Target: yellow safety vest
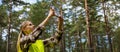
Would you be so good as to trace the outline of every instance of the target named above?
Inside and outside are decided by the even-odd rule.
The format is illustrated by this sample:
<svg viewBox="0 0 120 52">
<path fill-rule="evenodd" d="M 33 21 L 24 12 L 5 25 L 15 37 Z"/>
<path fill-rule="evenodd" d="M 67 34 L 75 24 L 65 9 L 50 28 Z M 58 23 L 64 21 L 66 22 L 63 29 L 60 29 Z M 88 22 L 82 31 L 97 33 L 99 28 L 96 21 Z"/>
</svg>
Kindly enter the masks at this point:
<svg viewBox="0 0 120 52">
<path fill-rule="evenodd" d="M 35 43 L 31 43 L 29 46 L 28 52 L 44 52 L 44 45 L 42 40 L 36 40 L 36 42 Z M 19 46 L 19 48 L 18 52 L 22 52 L 21 48 Z"/>
</svg>

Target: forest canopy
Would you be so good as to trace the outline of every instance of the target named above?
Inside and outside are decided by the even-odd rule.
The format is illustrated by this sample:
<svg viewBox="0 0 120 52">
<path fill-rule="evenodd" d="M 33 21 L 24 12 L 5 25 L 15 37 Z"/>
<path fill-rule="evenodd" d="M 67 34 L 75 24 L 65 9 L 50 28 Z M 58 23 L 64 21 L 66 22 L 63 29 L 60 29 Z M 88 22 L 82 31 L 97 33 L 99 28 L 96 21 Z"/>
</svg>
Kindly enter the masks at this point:
<svg viewBox="0 0 120 52">
<path fill-rule="evenodd" d="M 20 25 L 23 21 L 27 20 L 32 21 L 35 26 L 36 26 L 42 22 L 48 14 L 49 10 L 52 5 L 57 12 L 58 15 L 61 9 L 63 11 L 64 27 L 64 31 L 61 42 L 57 45 L 53 47 L 47 47 L 45 48 L 46 52 L 93 52 L 120 52 L 120 40 L 119 42 L 120 34 L 119 36 L 120 28 L 120 1 L 118 0 L 79 0 L 0 0 L 0 44 L 0 52 L 17 52 L 16 47 L 16 46 L 18 35 L 20 31 Z M 41 39 L 45 39 L 52 36 L 55 32 L 56 28 L 56 18 L 53 17 L 47 25 L 45 31 L 41 37 Z M 59 8 L 62 6 L 62 9 Z"/>
</svg>

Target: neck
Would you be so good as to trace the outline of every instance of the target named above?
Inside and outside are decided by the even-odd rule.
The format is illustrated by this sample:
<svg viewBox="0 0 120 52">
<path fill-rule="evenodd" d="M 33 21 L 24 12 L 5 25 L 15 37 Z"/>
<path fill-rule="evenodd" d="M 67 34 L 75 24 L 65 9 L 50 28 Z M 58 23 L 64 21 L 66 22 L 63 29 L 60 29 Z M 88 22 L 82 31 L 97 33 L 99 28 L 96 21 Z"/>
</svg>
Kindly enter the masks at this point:
<svg viewBox="0 0 120 52">
<path fill-rule="evenodd" d="M 27 36 L 31 33 L 29 32 L 24 32 L 26 36 L 27 34 Z"/>
</svg>

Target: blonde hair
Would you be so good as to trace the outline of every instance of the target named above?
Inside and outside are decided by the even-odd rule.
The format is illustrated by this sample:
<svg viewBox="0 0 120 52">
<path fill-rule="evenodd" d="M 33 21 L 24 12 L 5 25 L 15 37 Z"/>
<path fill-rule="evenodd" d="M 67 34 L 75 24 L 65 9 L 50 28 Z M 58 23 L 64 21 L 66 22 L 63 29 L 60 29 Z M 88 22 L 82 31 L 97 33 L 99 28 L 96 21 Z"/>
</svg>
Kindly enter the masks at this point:
<svg viewBox="0 0 120 52">
<path fill-rule="evenodd" d="M 21 49 L 20 46 L 20 38 L 22 37 L 22 33 L 24 36 L 25 34 L 23 31 L 23 30 L 27 25 L 28 22 L 31 22 L 29 21 L 26 21 L 22 22 L 20 29 L 20 32 L 18 36 L 17 45 L 17 51 Z"/>
</svg>

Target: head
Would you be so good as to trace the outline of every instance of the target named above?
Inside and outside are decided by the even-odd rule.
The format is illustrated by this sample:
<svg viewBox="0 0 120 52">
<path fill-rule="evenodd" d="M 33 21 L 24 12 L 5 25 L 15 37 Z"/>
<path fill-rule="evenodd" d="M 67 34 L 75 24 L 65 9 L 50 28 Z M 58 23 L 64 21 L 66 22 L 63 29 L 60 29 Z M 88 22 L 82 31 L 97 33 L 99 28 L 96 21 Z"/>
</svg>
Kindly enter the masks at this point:
<svg viewBox="0 0 120 52">
<path fill-rule="evenodd" d="M 24 21 L 21 25 L 21 30 L 24 35 L 28 35 L 34 30 L 34 26 L 31 21 Z"/>
</svg>

